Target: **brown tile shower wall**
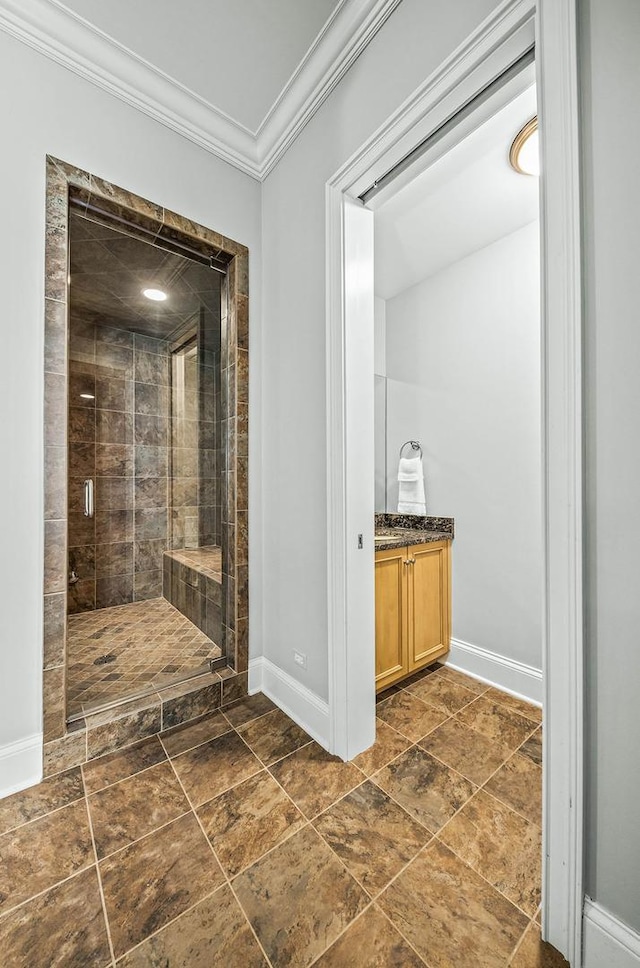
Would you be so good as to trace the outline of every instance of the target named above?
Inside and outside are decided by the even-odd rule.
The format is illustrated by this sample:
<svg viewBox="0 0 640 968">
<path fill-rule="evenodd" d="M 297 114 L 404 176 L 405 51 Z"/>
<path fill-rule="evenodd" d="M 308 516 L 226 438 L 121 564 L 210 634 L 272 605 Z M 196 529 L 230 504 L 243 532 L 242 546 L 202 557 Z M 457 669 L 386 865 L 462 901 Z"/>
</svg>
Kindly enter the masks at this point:
<svg viewBox="0 0 640 968">
<path fill-rule="evenodd" d="M 220 303 L 218 300 L 212 325 L 206 325 L 202 318 L 199 327 L 199 444 L 200 462 L 199 471 L 198 520 L 199 546 L 221 545 L 222 493 L 222 481 L 221 472 L 224 466 L 224 452 L 222 444 L 221 411 L 221 324 Z"/>
<path fill-rule="evenodd" d="M 220 393 L 220 304 L 203 310 L 196 328 L 197 342 L 191 353 L 175 350 L 172 360 L 172 442 L 170 486 L 171 524 L 171 548 L 176 549 L 221 545 L 220 531 L 222 491 L 219 471 L 225 462 L 221 448 Z"/>
<path fill-rule="evenodd" d="M 72 308 L 69 331 L 69 531 L 68 570 L 78 580 L 69 585 L 69 612 L 73 613 L 159 597 L 162 593 L 162 555 L 167 546 L 169 397 L 169 350 L 166 342 L 75 318 Z M 95 511 L 93 519 L 84 515 L 84 480 L 94 479 Z"/>
</svg>

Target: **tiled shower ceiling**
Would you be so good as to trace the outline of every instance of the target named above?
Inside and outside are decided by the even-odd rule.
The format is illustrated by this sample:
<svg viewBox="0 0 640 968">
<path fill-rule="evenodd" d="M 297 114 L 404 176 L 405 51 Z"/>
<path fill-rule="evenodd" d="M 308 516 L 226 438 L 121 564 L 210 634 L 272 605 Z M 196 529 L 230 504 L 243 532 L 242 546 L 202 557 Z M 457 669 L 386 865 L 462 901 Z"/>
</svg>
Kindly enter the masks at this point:
<svg viewBox="0 0 640 968">
<path fill-rule="evenodd" d="M 204 307 L 215 311 L 220 299 L 220 275 L 206 265 L 202 265 L 72 212 L 70 216 L 70 282 L 72 311 L 86 319 L 165 340 L 179 330 Z M 165 302 L 152 302 L 141 294 L 144 288 L 162 289 L 169 296 Z"/>
</svg>

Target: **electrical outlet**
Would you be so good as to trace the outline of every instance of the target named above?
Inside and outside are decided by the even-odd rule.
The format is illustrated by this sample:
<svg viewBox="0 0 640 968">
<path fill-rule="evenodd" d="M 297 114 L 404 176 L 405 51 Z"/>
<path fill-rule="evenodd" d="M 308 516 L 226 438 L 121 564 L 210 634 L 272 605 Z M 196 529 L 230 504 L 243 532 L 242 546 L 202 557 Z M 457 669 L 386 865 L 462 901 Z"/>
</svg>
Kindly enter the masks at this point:
<svg viewBox="0 0 640 968">
<path fill-rule="evenodd" d="M 295 663 L 302 667 L 306 669 L 307 665 L 307 659 L 306 654 L 300 652 L 296 650 L 293 651 L 294 659 Z"/>
</svg>

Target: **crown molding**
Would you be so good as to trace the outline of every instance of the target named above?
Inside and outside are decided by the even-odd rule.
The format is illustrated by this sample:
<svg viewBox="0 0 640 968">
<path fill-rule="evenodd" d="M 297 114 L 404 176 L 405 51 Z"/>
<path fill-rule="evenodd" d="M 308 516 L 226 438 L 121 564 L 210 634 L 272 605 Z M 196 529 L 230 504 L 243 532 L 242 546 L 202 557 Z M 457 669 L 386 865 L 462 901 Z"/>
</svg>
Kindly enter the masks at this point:
<svg viewBox="0 0 640 968">
<path fill-rule="evenodd" d="M 51 59 L 134 107 L 250 175 L 260 178 L 254 135 L 195 94 L 65 7 L 57 0 L 31 0 L 26 4 L 21 0 L 0 0 L 0 28 Z"/>
<path fill-rule="evenodd" d="M 67 8 L 58 0 L 0 0 L 0 29 L 256 179 L 263 181 L 401 0 L 341 0 L 257 130 L 253 132 Z"/>
<path fill-rule="evenodd" d="M 351 66 L 402 0 L 342 0 L 284 88 L 257 131 L 257 150 L 262 178 L 266 177 Z"/>
</svg>

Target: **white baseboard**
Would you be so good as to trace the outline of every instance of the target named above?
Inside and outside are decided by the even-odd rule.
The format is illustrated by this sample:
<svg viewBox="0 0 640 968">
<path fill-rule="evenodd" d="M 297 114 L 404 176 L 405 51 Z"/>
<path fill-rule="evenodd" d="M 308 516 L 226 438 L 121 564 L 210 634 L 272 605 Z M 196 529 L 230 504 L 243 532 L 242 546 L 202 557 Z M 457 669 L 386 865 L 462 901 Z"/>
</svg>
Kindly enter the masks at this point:
<svg viewBox="0 0 640 968">
<path fill-rule="evenodd" d="M 635 968 L 640 967 L 640 935 L 590 898 L 586 898 L 584 908 L 583 968 Z"/>
<path fill-rule="evenodd" d="M 0 799 L 42 781 L 42 750 L 43 738 L 41 733 L 19 741 L 0 747 Z"/>
<path fill-rule="evenodd" d="M 472 644 L 452 638 L 449 652 L 445 664 L 475 677 L 504 691 L 535 704 L 541 707 L 543 695 L 542 670 L 527 665 Z"/>
<path fill-rule="evenodd" d="M 261 690 L 267 696 L 292 719 L 326 749 L 330 747 L 330 724 L 328 703 L 262 655 L 249 661 L 249 693 L 253 694 Z"/>
</svg>

